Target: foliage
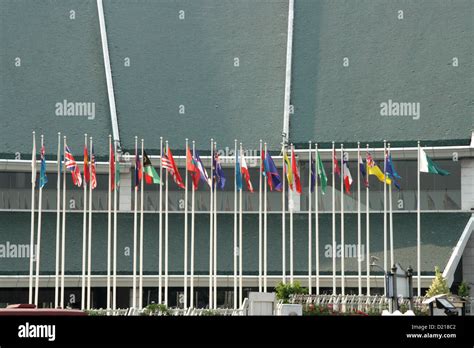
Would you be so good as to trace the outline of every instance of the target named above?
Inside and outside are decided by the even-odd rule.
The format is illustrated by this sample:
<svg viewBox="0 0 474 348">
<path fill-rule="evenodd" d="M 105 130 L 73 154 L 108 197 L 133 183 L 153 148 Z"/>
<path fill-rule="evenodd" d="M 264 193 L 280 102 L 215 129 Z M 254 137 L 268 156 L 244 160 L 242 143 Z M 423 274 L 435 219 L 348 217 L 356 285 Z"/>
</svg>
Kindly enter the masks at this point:
<svg viewBox="0 0 474 348">
<path fill-rule="evenodd" d="M 168 316 L 172 314 L 165 304 L 160 304 L 152 303 L 145 307 L 143 311 L 143 315 L 157 315 Z"/>
<path fill-rule="evenodd" d="M 332 304 L 328 304 L 327 306 L 310 304 L 304 309 L 303 314 L 305 316 L 361 316 L 376 315 L 380 315 L 380 313 L 367 313 L 360 310 L 356 310 L 355 308 L 350 311 L 343 312 L 335 310 L 334 309 Z"/>
<path fill-rule="evenodd" d="M 447 284 L 447 280 L 443 277 L 441 272 L 438 266 L 436 266 L 435 269 L 435 277 L 430 287 L 425 296 L 427 297 L 431 297 L 437 295 L 446 294 L 450 294 L 450 290 Z"/>
<path fill-rule="evenodd" d="M 203 311 L 202 312 L 202 316 L 218 316 L 222 315 L 217 311 L 208 309 Z"/>
<path fill-rule="evenodd" d="M 283 301 L 283 303 L 288 303 L 289 299 L 291 295 L 300 294 L 308 294 L 308 289 L 302 287 L 300 282 L 296 280 L 293 284 L 280 282 L 277 285 L 275 289 L 276 293 L 277 299 Z"/>
<path fill-rule="evenodd" d="M 470 286 L 464 281 L 462 281 L 458 288 L 458 295 L 461 297 L 469 297 L 470 293 Z"/>
</svg>

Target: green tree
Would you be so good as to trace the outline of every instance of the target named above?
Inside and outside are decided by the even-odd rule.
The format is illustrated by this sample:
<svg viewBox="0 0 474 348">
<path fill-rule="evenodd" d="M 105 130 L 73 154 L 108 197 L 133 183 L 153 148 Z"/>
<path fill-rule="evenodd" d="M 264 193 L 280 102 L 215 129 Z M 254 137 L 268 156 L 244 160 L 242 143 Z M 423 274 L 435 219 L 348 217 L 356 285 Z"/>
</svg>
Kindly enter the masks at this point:
<svg viewBox="0 0 474 348">
<path fill-rule="evenodd" d="M 437 295 L 446 294 L 450 294 L 450 290 L 447 283 L 446 279 L 443 277 L 441 272 L 438 266 L 436 266 L 435 269 L 435 277 L 429 289 L 426 294 L 427 297 L 431 297 Z"/>
<path fill-rule="evenodd" d="M 458 288 L 458 295 L 461 297 L 468 297 L 470 293 L 470 286 L 464 281 L 462 281 Z"/>
<path fill-rule="evenodd" d="M 284 303 L 288 303 L 290 296 L 290 295 L 297 294 L 306 294 L 308 293 L 308 289 L 301 286 L 301 284 L 299 281 L 295 281 L 293 284 L 287 283 L 279 282 L 275 288 L 276 292 L 277 299 L 282 300 L 283 300 Z"/>
</svg>

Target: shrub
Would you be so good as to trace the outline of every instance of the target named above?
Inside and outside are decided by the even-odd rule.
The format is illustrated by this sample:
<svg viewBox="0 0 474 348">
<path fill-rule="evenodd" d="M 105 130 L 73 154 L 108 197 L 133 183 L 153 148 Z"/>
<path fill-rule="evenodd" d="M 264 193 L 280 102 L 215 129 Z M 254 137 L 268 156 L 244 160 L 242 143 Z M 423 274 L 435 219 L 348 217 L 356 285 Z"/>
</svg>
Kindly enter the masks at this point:
<svg viewBox="0 0 474 348">
<path fill-rule="evenodd" d="M 284 303 L 288 303 L 289 299 L 291 295 L 300 294 L 308 294 L 308 289 L 302 287 L 299 281 L 295 281 L 293 284 L 280 282 L 277 285 L 275 289 L 277 298 L 278 300 L 282 300 Z"/>
</svg>

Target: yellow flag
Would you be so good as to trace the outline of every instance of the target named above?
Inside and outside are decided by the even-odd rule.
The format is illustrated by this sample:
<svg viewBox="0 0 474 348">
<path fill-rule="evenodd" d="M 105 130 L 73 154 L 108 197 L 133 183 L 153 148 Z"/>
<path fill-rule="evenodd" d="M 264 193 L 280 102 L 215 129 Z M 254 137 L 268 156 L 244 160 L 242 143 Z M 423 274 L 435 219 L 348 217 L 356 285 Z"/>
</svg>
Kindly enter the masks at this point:
<svg viewBox="0 0 474 348">
<path fill-rule="evenodd" d="M 293 177 L 290 160 L 289 159 L 285 151 L 284 150 L 283 157 L 286 164 L 285 167 L 285 172 L 286 170 L 288 184 L 291 190 L 292 188 L 293 190 Z"/>
<path fill-rule="evenodd" d="M 384 182 L 385 176 L 380 168 L 376 165 L 372 166 L 368 166 L 368 171 L 369 175 L 373 175 L 377 177 L 379 181 Z M 386 183 L 389 185 L 392 183 L 391 179 L 387 177 L 386 179 Z"/>
</svg>

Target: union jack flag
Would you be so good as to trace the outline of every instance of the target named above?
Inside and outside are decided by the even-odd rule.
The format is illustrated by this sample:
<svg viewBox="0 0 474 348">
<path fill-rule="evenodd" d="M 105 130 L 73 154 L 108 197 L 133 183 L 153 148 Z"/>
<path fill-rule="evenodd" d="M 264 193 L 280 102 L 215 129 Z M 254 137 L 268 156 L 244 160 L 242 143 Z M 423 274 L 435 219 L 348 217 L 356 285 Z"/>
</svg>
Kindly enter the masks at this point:
<svg viewBox="0 0 474 348">
<path fill-rule="evenodd" d="M 375 165 L 375 163 L 370 153 L 371 152 L 367 152 L 366 157 L 366 163 L 368 167 L 374 167 Z"/>
<path fill-rule="evenodd" d="M 70 170 L 71 172 L 73 183 L 76 186 L 80 187 L 82 184 L 82 179 L 79 167 L 76 162 L 71 152 L 71 151 L 67 145 L 65 145 L 65 161 L 66 168 Z"/>
</svg>

